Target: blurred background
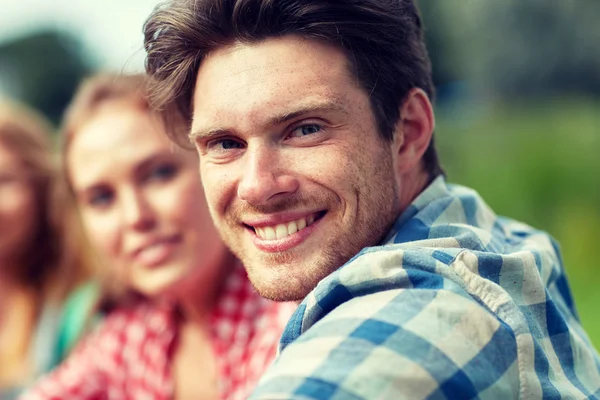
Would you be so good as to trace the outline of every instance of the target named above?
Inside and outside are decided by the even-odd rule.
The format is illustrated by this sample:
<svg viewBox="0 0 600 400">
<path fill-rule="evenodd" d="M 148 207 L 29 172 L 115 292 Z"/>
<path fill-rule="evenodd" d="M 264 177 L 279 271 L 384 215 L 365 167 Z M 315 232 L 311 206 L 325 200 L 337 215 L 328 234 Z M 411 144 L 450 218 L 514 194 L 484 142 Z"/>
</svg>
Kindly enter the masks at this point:
<svg viewBox="0 0 600 400">
<path fill-rule="evenodd" d="M 436 105 L 437 121 L 436 140 L 449 180 L 476 188 L 498 213 L 510 216 L 549 232 L 560 242 L 566 267 L 582 321 L 596 347 L 600 349 L 600 270 L 595 250 L 600 235 L 600 105 L 600 0 L 460 0 L 420 0 L 438 95 Z M 142 25 L 157 1 L 148 0 L 104 0 L 100 3 L 75 0 L 21 0 L 4 2 L 0 16 L 0 95 L 19 99 L 43 112 L 56 124 L 80 79 L 97 70 L 136 72 L 143 70 Z"/>
</svg>

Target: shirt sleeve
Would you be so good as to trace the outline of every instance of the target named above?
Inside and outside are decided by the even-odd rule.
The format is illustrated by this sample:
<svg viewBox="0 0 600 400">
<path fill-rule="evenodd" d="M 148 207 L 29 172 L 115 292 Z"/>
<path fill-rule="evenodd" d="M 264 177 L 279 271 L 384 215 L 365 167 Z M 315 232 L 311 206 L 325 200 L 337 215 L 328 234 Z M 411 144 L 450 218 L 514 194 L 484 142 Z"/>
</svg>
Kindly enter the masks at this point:
<svg viewBox="0 0 600 400">
<path fill-rule="evenodd" d="M 342 304 L 324 317 L 283 350 L 274 366 L 264 376 L 251 398 L 255 400 L 262 399 L 436 399 L 519 398 L 519 376 L 516 339 L 511 329 L 483 306 L 466 294 L 444 289 L 411 289 L 390 290 L 355 298 Z"/>
</svg>

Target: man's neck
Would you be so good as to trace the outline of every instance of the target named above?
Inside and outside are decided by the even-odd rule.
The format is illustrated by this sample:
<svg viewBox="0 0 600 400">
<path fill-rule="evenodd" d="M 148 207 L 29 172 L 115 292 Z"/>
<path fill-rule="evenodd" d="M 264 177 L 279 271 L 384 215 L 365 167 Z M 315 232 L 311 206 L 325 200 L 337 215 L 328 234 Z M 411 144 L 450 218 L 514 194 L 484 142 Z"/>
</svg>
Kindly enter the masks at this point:
<svg viewBox="0 0 600 400">
<path fill-rule="evenodd" d="M 402 177 L 400 192 L 400 215 L 408 208 L 415 199 L 417 197 L 424 191 L 431 182 L 431 178 L 427 172 L 421 169 L 410 172 L 403 176 Z"/>
</svg>

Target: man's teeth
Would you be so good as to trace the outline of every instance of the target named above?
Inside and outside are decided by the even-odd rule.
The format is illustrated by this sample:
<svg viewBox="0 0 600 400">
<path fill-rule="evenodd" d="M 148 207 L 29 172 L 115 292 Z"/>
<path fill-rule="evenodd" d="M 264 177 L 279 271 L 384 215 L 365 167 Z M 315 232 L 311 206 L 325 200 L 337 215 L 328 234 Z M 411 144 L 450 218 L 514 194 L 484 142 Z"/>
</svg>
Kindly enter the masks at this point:
<svg viewBox="0 0 600 400">
<path fill-rule="evenodd" d="M 314 221 L 314 216 L 308 216 L 310 217 L 303 218 L 293 221 L 282 224 L 279 224 L 274 226 L 256 227 L 254 229 L 256 233 L 261 239 L 268 240 L 273 240 L 280 239 L 293 234 L 311 225 Z"/>
</svg>

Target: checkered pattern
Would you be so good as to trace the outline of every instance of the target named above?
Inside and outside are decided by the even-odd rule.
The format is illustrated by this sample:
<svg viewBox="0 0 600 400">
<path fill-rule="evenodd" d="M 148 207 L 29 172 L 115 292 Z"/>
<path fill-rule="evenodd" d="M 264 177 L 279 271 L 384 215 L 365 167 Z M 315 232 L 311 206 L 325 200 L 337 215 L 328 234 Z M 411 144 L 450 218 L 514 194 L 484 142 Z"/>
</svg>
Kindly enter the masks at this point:
<svg viewBox="0 0 600 400">
<path fill-rule="evenodd" d="M 371 399 L 593 399 L 600 398 L 600 358 L 580 325 L 556 245 L 548 235 L 515 221 L 497 217 L 473 190 L 448 184 L 439 176 L 400 217 L 383 245 L 365 249 L 319 284 L 302 303 L 286 327 L 280 343 L 280 357 L 261 380 L 251 399 L 329 399 L 334 400 Z"/>
<path fill-rule="evenodd" d="M 176 311 L 171 307 L 158 307 L 145 302 L 133 309 L 116 311 L 110 314 L 98 329 L 81 343 L 67 361 L 46 377 L 41 379 L 22 399 L 27 400 L 71 399 L 75 400 L 172 399 L 174 391 L 174 382 L 170 371 L 171 349 L 177 334 Z M 219 372 L 219 390 L 221 399 L 246 399 L 260 377 L 275 355 L 278 340 L 285 324 L 296 306 L 289 303 L 273 303 L 259 297 L 252 288 L 242 267 L 238 266 L 228 279 L 225 288 L 212 317 L 212 340 Z"/>
</svg>

